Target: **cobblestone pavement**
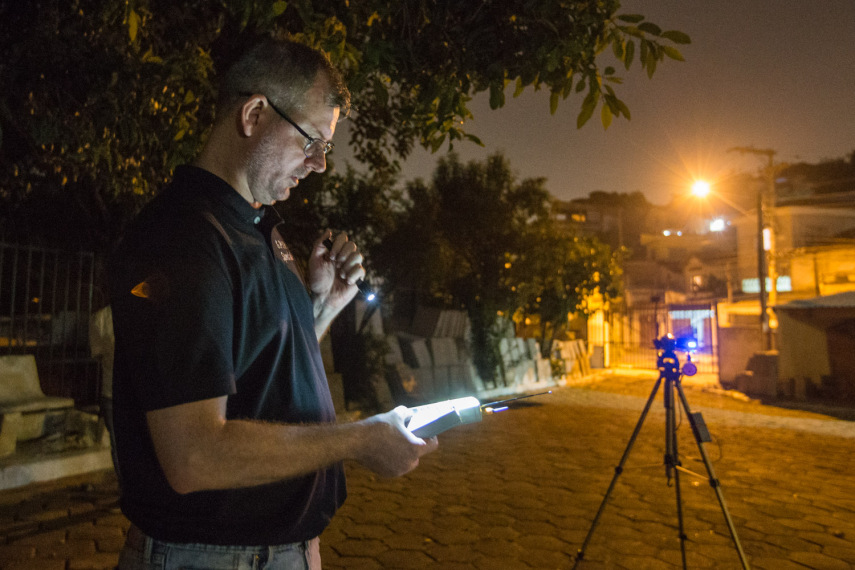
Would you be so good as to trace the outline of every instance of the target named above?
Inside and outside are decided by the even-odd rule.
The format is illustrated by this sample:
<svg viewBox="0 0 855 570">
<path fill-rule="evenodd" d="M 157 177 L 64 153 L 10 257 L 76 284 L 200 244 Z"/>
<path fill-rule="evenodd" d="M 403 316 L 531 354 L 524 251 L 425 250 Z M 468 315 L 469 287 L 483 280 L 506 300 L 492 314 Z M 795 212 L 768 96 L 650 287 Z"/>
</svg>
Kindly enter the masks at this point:
<svg viewBox="0 0 855 570">
<path fill-rule="evenodd" d="M 646 397 L 570 386 L 502 413 L 485 416 L 481 423 L 463 426 L 441 435 L 440 450 L 422 459 L 421 467 L 403 478 L 379 479 L 357 465 L 348 465 L 349 499 L 320 540 L 326 569 L 556 569 L 571 568 L 639 418 Z M 855 422 L 755 405 L 689 388 L 685 391 L 693 412 L 702 412 L 714 441 L 705 445 L 747 558 L 753 568 L 782 570 L 811 568 L 835 570 L 855 567 Z M 101 473 L 0 493 L 0 569 L 69 569 L 113 568 L 128 524 L 116 508 L 116 482 L 112 473 Z M 578 569 L 670 569 L 682 566 L 674 486 L 669 486 L 663 467 L 665 415 L 660 401 L 653 403 Z M 680 474 L 688 567 L 693 568 L 742 568 L 740 561 L 686 418 L 678 416 L 678 447 L 683 467 L 699 475 Z"/>
</svg>

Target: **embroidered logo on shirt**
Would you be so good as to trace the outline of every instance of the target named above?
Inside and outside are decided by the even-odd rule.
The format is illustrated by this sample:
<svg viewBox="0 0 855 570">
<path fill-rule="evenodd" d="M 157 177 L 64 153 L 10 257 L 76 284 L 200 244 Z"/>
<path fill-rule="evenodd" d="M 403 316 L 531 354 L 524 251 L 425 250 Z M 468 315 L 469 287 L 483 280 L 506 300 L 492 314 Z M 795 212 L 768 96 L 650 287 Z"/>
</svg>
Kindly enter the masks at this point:
<svg viewBox="0 0 855 570">
<path fill-rule="evenodd" d="M 168 280 L 163 274 L 155 273 L 135 286 L 131 290 L 131 294 L 137 297 L 149 300 L 155 302 L 161 301 L 168 296 L 169 292 Z"/>
<path fill-rule="evenodd" d="M 294 257 L 285 243 L 281 239 L 274 238 L 272 241 L 280 258 L 286 263 L 294 261 Z"/>
</svg>

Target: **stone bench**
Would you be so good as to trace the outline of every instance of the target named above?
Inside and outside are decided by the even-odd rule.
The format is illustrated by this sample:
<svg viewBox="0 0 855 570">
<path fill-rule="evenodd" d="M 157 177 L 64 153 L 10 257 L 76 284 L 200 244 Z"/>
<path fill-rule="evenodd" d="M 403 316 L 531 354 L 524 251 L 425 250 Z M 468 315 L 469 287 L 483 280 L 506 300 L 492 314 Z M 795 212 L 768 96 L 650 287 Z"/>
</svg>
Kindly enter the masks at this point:
<svg viewBox="0 0 855 570">
<path fill-rule="evenodd" d="M 18 441 L 25 441 L 41 437 L 45 432 L 45 424 L 48 417 L 64 414 L 74 406 L 74 400 L 70 398 L 45 396 L 40 386 L 34 355 L 0 355 L 0 415 L 2 419 L 0 426 L 0 458 L 14 453 Z"/>
</svg>

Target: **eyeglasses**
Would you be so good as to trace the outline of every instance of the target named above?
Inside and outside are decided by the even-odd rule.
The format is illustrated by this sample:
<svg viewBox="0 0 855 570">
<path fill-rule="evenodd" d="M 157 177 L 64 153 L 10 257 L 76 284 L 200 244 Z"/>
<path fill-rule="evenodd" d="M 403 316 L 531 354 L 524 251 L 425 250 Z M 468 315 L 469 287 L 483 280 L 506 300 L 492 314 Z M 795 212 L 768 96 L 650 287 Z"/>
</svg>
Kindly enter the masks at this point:
<svg viewBox="0 0 855 570">
<path fill-rule="evenodd" d="M 302 150 L 307 158 L 318 157 L 321 153 L 325 155 L 334 149 L 334 143 L 317 138 L 311 136 L 307 133 L 295 122 L 273 104 L 268 97 L 268 103 L 273 110 L 282 118 L 289 123 L 308 141 Z M 249 96 L 253 93 L 243 93 L 244 96 Z"/>
</svg>

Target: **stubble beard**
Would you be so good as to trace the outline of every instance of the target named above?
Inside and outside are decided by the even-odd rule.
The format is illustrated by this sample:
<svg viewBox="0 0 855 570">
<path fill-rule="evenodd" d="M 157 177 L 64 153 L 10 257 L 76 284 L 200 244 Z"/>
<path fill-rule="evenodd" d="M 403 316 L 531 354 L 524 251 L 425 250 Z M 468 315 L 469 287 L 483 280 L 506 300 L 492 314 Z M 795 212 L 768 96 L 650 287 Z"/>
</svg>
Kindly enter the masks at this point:
<svg viewBox="0 0 855 570">
<path fill-rule="evenodd" d="M 247 181 L 254 200 L 263 204 L 273 204 L 274 202 L 287 200 L 290 196 L 291 188 L 296 186 L 299 179 L 305 177 L 307 173 L 303 168 L 283 175 L 283 170 L 277 166 L 283 162 L 281 143 L 269 138 L 262 142 L 250 158 L 247 170 Z M 296 177 L 298 181 L 293 181 L 291 177 Z"/>
</svg>

